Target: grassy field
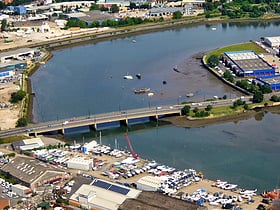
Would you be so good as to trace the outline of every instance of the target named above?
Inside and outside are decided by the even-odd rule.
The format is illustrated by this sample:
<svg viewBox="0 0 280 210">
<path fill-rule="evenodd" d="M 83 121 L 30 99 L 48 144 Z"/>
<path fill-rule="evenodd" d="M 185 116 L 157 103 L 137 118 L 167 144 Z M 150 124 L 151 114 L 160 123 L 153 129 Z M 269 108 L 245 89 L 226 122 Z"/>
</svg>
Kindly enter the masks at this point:
<svg viewBox="0 0 280 210">
<path fill-rule="evenodd" d="M 248 43 L 244 43 L 233 45 L 232 45 L 217 49 L 217 50 L 212 51 L 206 55 L 206 60 L 212 55 L 217 55 L 218 57 L 225 52 L 236 51 L 251 50 L 258 54 L 265 53 L 266 53 L 266 51 L 258 45 L 256 43 L 252 42 L 246 42 Z"/>
</svg>

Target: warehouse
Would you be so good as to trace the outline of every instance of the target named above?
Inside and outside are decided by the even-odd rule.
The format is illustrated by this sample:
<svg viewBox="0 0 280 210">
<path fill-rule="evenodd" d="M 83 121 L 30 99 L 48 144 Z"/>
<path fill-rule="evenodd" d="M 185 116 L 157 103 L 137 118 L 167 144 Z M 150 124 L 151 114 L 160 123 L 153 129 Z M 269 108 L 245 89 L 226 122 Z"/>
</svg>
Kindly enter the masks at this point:
<svg viewBox="0 0 280 210">
<path fill-rule="evenodd" d="M 17 151 L 31 150 L 35 148 L 43 147 L 44 145 L 44 144 L 40 138 L 38 137 L 36 138 L 28 139 L 24 139 L 20 141 L 13 142 L 12 144 L 12 148 Z"/>
<path fill-rule="evenodd" d="M 131 198 L 137 198 L 141 192 L 141 191 L 130 188 L 103 180 L 94 180 L 92 184 L 88 185 L 84 184 L 70 197 L 70 201 L 78 202 L 81 206 L 87 209 L 93 208 L 113 210 L 118 208 L 126 199 Z"/>
<path fill-rule="evenodd" d="M 257 83 L 258 84 L 262 85 L 266 85 L 270 86 L 273 91 L 279 91 L 280 89 L 280 75 L 275 75 L 277 76 L 270 76 L 258 78 L 256 79 Z"/>
<path fill-rule="evenodd" d="M 93 159 L 87 159 L 80 157 L 76 157 L 71 159 L 66 162 L 68 168 L 70 168 L 74 169 L 87 171 L 92 169 L 93 165 Z"/>
<path fill-rule="evenodd" d="M 34 191 L 36 191 L 36 188 L 42 186 L 46 184 L 53 183 L 54 181 L 61 180 L 70 179 L 69 174 L 68 174 L 63 170 L 57 168 L 53 168 L 53 167 L 44 163 L 33 158 L 24 157 L 20 156 L 22 157 L 17 157 L 13 159 L 8 163 L 3 166 L 0 170 L 5 173 L 12 177 L 20 183 Z"/>
<path fill-rule="evenodd" d="M 269 64 L 265 61 L 253 51 L 249 50 L 244 51 L 230 52 L 225 52 L 223 56 L 223 60 L 228 67 L 236 74 L 240 76 L 249 77 L 256 77 L 271 76 L 275 75 L 275 68 Z"/>
<path fill-rule="evenodd" d="M 270 47 L 280 47 L 280 36 L 275 36 L 277 37 L 265 37 L 264 39 L 264 43 Z"/>
<path fill-rule="evenodd" d="M 147 176 L 140 178 L 137 182 L 136 181 L 137 189 L 141 190 L 150 191 L 156 191 L 160 188 L 161 184 L 161 179 L 160 177 L 152 176 Z"/>
</svg>

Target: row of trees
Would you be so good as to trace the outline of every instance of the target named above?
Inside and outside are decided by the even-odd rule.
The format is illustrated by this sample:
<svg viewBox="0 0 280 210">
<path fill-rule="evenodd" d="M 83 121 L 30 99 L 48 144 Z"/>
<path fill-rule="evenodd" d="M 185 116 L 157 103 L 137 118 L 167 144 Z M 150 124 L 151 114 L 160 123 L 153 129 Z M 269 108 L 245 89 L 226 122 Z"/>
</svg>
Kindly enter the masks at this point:
<svg viewBox="0 0 280 210">
<path fill-rule="evenodd" d="M 277 0 L 248 0 L 250 1 L 234 0 L 228 3 L 224 0 L 220 0 L 222 1 L 217 2 L 219 1 L 212 2 L 214 1 L 208 1 L 204 3 L 204 8 L 206 12 L 206 17 L 208 18 L 223 15 L 221 16 L 226 16 L 233 19 L 238 18 L 257 18 L 262 16 L 266 13 L 273 13 L 280 14 L 280 6 Z"/>
<path fill-rule="evenodd" d="M 66 28 L 75 27 L 86 28 L 91 27 L 89 28 L 100 27 L 119 27 L 130 26 L 148 23 L 163 22 L 164 20 L 162 17 L 158 19 L 150 19 L 144 18 L 146 19 L 132 17 L 128 17 L 124 19 L 113 20 L 95 21 L 94 21 L 89 25 L 84 21 L 71 19 L 67 22 L 66 27 Z"/>
</svg>

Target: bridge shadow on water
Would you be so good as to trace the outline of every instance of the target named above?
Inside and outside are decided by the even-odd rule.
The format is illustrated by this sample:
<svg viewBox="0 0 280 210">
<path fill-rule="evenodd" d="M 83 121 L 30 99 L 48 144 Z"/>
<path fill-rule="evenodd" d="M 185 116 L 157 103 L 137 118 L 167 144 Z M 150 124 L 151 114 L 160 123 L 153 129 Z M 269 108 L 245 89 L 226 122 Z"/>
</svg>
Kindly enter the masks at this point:
<svg viewBox="0 0 280 210">
<path fill-rule="evenodd" d="M 127 126 L 123 125 L 117 125 L 108 127 L 104 127 L 100 130 L 92 130 L 87 126 L 77 128 L 69 129 L 65 132 L 64 139 L 66 142 L 73 143 L 73 141 L 81 143 L 83 143 L 83 141 L 86 141 L 94 139 L 99 139 L 102 132 L 102 137 L 111 136 L 119 136 L 124 134 L 125 133 L 135 133 L 142 132 L 145 130 L 157 129 L 161 127 L 171 126 L 171 123 L 163 121 L 151 121 L 149 122 L 144 122 L 139 124 L 139 122 Z"/>
</svg>

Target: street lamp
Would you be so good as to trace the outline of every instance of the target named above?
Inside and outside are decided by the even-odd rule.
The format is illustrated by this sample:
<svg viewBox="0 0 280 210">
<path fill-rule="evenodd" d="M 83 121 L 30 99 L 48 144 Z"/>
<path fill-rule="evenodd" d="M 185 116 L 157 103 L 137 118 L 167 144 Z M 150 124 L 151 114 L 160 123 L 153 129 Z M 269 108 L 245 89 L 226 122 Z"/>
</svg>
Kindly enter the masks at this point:
<svg viewBox="0 0 280 210">
<path fill-rule="evenodd" d="M 179 106 L 180 102 L 181 96 L 178 96 L 178 101 L 177 102 Z"/>
</svg>

